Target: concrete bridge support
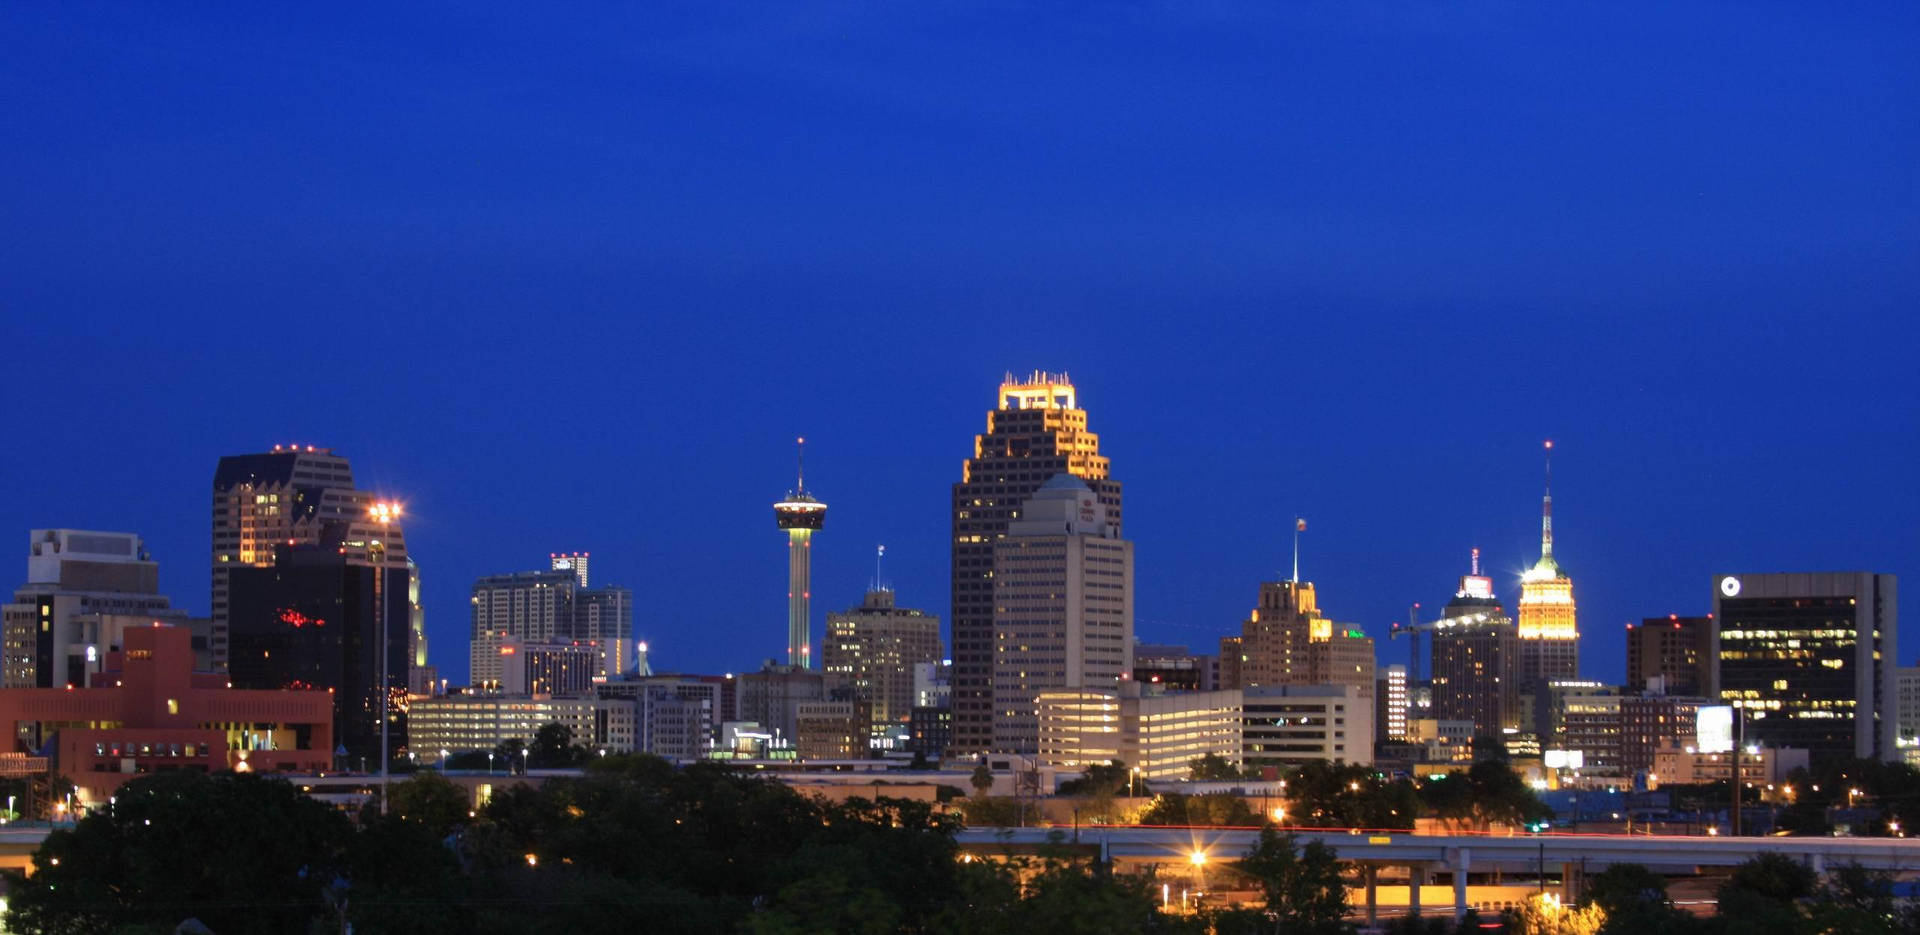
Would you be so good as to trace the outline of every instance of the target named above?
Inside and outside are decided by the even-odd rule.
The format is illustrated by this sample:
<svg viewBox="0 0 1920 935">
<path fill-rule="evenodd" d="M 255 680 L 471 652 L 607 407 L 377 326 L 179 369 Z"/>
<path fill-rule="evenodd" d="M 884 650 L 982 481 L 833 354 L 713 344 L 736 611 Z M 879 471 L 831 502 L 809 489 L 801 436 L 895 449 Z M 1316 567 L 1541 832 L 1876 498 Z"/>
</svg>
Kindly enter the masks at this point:
<svg viewBox="0 0 1920 935">
<path fill-rule="evenodd" d="M 1467 895 L 1468 888 L 1467 882 L 1471 864 L 1470 847 L 1448 848 L 1446 853 L 1453 883 L 1454 897 L 1454 919 L 1456 923 L 1463 919 L 1468 908 Z"/>
</svg>

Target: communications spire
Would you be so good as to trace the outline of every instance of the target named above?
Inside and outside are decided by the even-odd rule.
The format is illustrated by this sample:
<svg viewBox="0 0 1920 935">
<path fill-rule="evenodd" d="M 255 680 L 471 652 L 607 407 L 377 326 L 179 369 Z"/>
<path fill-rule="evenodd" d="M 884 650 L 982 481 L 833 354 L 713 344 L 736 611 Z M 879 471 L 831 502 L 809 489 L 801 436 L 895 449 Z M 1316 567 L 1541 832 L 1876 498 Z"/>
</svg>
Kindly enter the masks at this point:
<svg viewBox="0 0 1920 935">
<path fill-rule="evenodd" d="M 1553 443 L 1550 439 L 1544 443 L 1545 455 L 1545 485 L 1543 499 L 1542 528 L 1542 564 L 1549 564 L 1553 563 L 1551 475 L 1551 455 Z"/>
<path fill-rule="evenodd" d="M 1295 584 L 1299 584 L 1299 556 L 1300 534 L 1306 527 L 1306 521 L 1302 518 L 1296 518 L 1296 524 L 1294 533 L 1293 552 L 1293 565 L 1291 581 Z"/>
</svg>

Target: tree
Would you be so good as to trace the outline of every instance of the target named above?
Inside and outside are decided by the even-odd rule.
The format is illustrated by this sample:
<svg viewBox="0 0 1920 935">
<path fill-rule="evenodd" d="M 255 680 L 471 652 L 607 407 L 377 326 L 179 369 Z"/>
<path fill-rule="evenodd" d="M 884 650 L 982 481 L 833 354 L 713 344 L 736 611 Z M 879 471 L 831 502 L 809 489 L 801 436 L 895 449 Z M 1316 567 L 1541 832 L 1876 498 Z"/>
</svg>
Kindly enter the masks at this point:
<svg viewBox="0 0 1920 935">
<path fill-rule="evenodd" d="M 442 838 L 468 823 L 472 810 L 467 793 L 459 786 L 436 772 L 422 771 L 409 779 L 389 786 L 389 814 L 419 825 L 434 838 Z M 378 811 L 377 806 L 370 802 L 367 809 Z"/>
<path fill-rule="evenodd" d="M 1418 799 L 1411 784 L 1403 780 L 1387 781 L 1370 767 L 1315 760 L 1303 765 L 1287 777 L 1290 821 L 1306 826 L 1322 827 L 1411 829 L 1419 809 Z"/>
<path fill-rule="evenodd" d="M 1137 820 L 1139 824 L 1148 825 L 1252 827 L 1261 824 L 1260 818 L 1251 810 L 1240 796 L 1227 793 L 1218 793 L 1190 796 L 1172 793 L 1158 795 Z"/>
<path fill-rule="evenodd" d="M 1552 814 L 1510 766 L 1496 760 L 1482 760 L 1473 764 L 1465 774 L 1445 775 L 1429 780 L 1419 788 L 1419 798 L 1443 821 L 1457 828 L 1486 830 L 1494 823 L 1524 825 L 1547 820 Z"/>
<path fill-rule="evenodd" d="M 1125 765 L 1117 761 L 1087 767 L 1081 777 L 1061 783 L 1056 791 L 1062 795 L 1104 794 L 1110 796 L 1128 783 L 1129 771 Z"/>
<path fill-rule="evenodd" d="M 1719 916 L 1730 932 L 1738 932 L 1742 935 L 1798 935 L 1812 931 L 1803 903 L 1816 893 L 1816 879 L 1811 869 L 1782 854 L 1766 853 L 1739 864 L 1718 891 Z"/>
<path fill-rule="evenodd" d="M 540 727 L 528 747 L 527 759 L 529 768 L 563 768 L 579 766 L 589 758 L 589 753 L 585 748 L 574 745 L 574 737 L 572 728 L 554 721 Z"/>
<path fill-rule="evenodd" d="M 1604 932 L 1614 935 L 1642 935 L 1646 933 L 1668 931 L 1680 924 L 1685 913 L 1673 906 L 1668 896 L 1666 878 L 1639 864 L 1620 863 L 1611 865 L 1588 880 L 1583 889 L 1582 905 L 1598 905 L 1605 914 Z"/>
<path fill-rule="evenodd" d="M 973 827 L 1013 827 L 1021 824 L 1019 806 L 1014 798 L 976 795 L 961 802 L 961 811 L 966 824 Z"/>
<path fill-rule="evenodd" d="M 1243 778 L 1241 771 L 1230 761 L 1214 753 L 1207 753 L 1200 757 L 1189 761 L 1190 777 L 1191 781 L 1235 781 Z"/>
<path fill-rule="evenodd" d="M 985 795 L 992 787 L 994 783 L 994 777 L 988 766 L 984 763 L 980 763 L 973 769 L 970 779 L 970 784 L 977 795 Z"/>
<path fill-rule="evenodd" d="M 12 931 L 30 933 L 100 932 L 155 927 L 167 930 L 193 916 L 215 931 L 302 931 L 323 912 L 325 893 L 342 868 L 352 828 L 346 817 L 281 780 L 246 774 L 173 771 L 138 777 L 119 789 L 112 808 L 93 811 L 73 828 L 53 831 L 35 855 L 33 876 L 10 880 L 8 925 Z"/>
<path fill-rule="evenodd" d="M 1545 894 L 1537 894 L 1527 899 L 1514 911 L 1509 920 L 1508 931 L 1514 935 L 1599 935 L 1607 918 L 1605 910 L 1595 903 L 1578 907 L 1562 906 L 1557 897 Z"/>
<path fill-rule="evenodd" d="M 1849 863 L 1832 870 L 1829 882 L 1819 890 L 1810 908 L 1810 917 L 1816 931 L 1855 935 L 1891 935 L 1914 931 L 1901 916 L 1900 908 L 1893 895 L 1892 875 L 1867 869 L 1856 863 Z"/>
<path fill-rule="evenodd" d="M 1236 870 L 1256 881 L 1262 889 L 1268 913 L 1277 921 L 1280 930 L 1301 935 L 1346 932 L 1347 891 L 1341 877 L 1345 866 L 1336 856 L 1333 850 L 1317 840 L 1309 842 L 1303 851 L 1297 848 L 1297 839 L 1291 834 L 1282 835 L 1270 826 L 1263 829 L 1258 841 L 1243 858 L 1233 865 Z"/>
</svg>

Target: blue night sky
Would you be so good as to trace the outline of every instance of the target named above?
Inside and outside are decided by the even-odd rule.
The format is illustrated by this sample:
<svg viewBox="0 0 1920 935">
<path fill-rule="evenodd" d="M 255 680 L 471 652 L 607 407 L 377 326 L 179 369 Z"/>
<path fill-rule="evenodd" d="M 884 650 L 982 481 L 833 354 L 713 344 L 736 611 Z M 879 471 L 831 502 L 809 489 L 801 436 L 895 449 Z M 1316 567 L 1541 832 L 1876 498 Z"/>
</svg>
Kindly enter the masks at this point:
<svg viewBox="0 0 1920 935">
<path fill-rule="evenodd" d="M 409 542 L 424 568 L 432 657 L 456 681 L 466 674 L 467 589 L 477 575 L 537 567 L 551 550 L 590 550 L 598 579 L 636 589 L 636 628 L 662 669 L 740 671 L 784 650 L 785 548 L 768 507 L 793 484 L 792 438 L 809 437 L 809 484 L 832 508 L 815 550 L 815 615 L 858 602 L 880 542 L 902 602 L 946 614 L 948 495 L 1005 371 L 1068 370 L 1126 492 L 1140 638 L 1211 646 L 1253 606 L 1258 581 L 1289 565 L 1291 518 L 1309 518 L 1302 567 L 1334 618 L 1363 625 L 1400 662 L 1384 635 L 1411 602 L 1443 603 L 1477 545 L 1510 601 L 1537 550 L 1542 438 L 1555 439 L 1556 551 L 1576 583 L 1588 676 L 1623 677 L 1623 622 L 1707 610 L 1715 571 L 1873 569 L 1920 584 L 1915 463 L 1920 456 L 1920 59 L 1915 5 L 1256 5 L 1200 2 L 1061 12 L 1053 5 L 916 4 L 609 6 L 571 17 L 523 4 L 377 8 L 38 4 L 0 5 L 0 307 L 8 358 L 0 543 L 47 525 L 142 532 L 177 603 L 206 612 L 209 486 L 217 457 L 300 441 L 345 453 L 364 485 L 407 501 Z M 1909 612 L 1900 658 L 1920 656 L 1920 612 Z"/>
</svg>

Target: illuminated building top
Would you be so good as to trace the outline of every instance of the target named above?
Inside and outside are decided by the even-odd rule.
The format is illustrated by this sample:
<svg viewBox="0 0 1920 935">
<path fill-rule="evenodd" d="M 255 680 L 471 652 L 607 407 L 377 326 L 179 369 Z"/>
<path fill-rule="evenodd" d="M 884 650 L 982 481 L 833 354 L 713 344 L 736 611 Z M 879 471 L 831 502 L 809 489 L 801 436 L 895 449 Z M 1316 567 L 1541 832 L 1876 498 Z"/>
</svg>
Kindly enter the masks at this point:
<svg viewBox="0 0 1920 935">
<path fill-rule="evenodd" d="M 999 392 L 999 409 L 1077 409 L 1075 389 L 1067 374 L 1034 371 L 1021 382 L 1010 373 L 1005 376 Z"/>
<path fill-rule="evenodd" d="M 1541 559 L 1523 574 L 1518 619 L 1518 636 L 1522 640 L 1523 676 L 1535 678 L 1570 677 L 1578 670 L 1574 644 L 1578 637 L 1572 581 L 1559 566 L 1553 555 L 1551 479 L 1551 461 L 1552 441 L 1545 442 L 1547 484 L 1543 498 Z M 1543 655 L 1528 646 L 1526 641 L 1553 641 L 1563 646 Z"/>
</svg>

